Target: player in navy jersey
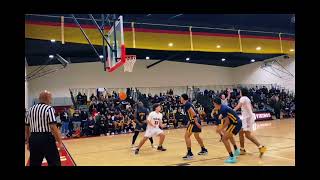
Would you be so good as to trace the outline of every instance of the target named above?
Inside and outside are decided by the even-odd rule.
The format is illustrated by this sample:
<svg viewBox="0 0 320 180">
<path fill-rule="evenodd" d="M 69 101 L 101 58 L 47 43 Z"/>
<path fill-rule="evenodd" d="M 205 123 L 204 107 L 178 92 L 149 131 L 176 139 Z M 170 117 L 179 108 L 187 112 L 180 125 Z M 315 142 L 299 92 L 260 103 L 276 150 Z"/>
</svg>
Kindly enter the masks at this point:
<svg viewBox="0 0 320 180">
<path fill-rule="evenodd" d="M 237 147 L 233 136 L 238 134 L 242 127 L 242 122 L 240 118 L 238 116 L 235 111 L 229 107 L 221 104 L 221 99 L 217 97 L 216 96 L 213 100 L 214 108 L 217 112 L 222 120 L 223 124 L 216 129 L 217 133 L 222 134 L 222 141 L 224 144 L 229 154 L 229 157 L 224 161 L 227 163 L 233 163 L 237 162 L 237 161 L 236 157 L 240 155 L 240 149 Z M 232 151 L 229 142 L 229 140 L 234 147 L 234 154 Z"/>
<path fill-rule="evenodd" d="M 191 150 L 191 140 L 190 136 L 194 133 L 194 136 L 201 147 L 201 151 L 197 154 L 200 155 L 206 155 L 209 153 L 208 152 L 203 143 L 203 141 L 201 137 L 200 138 L 201 128 L 201 122 L 199 116 L 195 110 L 194 106 L 187 100 L 189 99 L 187 94 L 182 94 L 180 100 L 183 105 L 184 105 L 184 109 L 186 113 L 188 121 L 187 129 L 185 133 L 185 140 L 187 148 L 187 155 L 182 158 L 186 160 L 188 159 L 192 159 L 193 158 L 193 154 Z"/>
<path fill-rule="evenodd" d="M 134 131 L 133 140 L 132 138 L 132 143 L 131 147 L 133 148 L 138 135 L 139 135 L 139 132 L 146 130 L 147 124 L 147 115 L 149 114 L 147 109 L 144 107 L 142 102 L 139 102 L 135 114 L 135 121 L 136 125 Z M 153 144 L 153 139 L 151 136 L 149 139 L 151 143 L 151 146 L 154 147 Z"/>
</svg>

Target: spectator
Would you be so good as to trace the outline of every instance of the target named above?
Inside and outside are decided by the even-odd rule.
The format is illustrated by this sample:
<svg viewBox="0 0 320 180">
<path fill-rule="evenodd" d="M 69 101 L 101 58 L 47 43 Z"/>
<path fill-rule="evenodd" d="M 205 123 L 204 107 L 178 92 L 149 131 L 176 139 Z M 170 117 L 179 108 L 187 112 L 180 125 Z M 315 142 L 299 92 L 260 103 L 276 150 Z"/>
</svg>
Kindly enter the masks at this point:
<svg viewBox="0 0 320 180">
<path fill-rule="evenodd" d="M 80 92 L 79 92 L 77 96 L 76 95 L 77 103 L 77 104 L 82 105 L 82 96 Z"/>
<path fill-rule="evenodd" d="M 112 117 L 111 117 L 114 128 L 114 133 L 112 134 L 118 134 L 119 126 L 118 128 L 118 123 L 120 123 L 120 119 L 119 114 L 117 111 L 116 113 L 114 113 Z"/>
<path fill-rule="evenodd" d="M 230 98 L 230 94 L 231 90 L 229 88 L 227 91 L 228 95 L 226 99 L 226 97 L 223 93 L 221 96 L 221 103 L 224 105 L 228 106 L 230 104 L 228 102 Z"/>
<path fill-rule="evenodd" d="M 171 109 L 168 114 L 169 121 L 168 119 L 168 121 L 169 125 L 173 125 L 174 128 L 177 128 L 178 125 L 173 112 Z"/>
<path fill-rule="evenodd" d="M 97 133 L 97 135 L 107 135 L 107 130 L 105 124 L 106 124 L 106 120 L 105 115 L 99 113 L 96 117 Z"/>
<path fill-rule="evenodd" d="M 84 105 L 87 105 L 87 95 L 84 93 L 82 97 L 82 102 L 83 100 L 82 104 Z"/>
<path fill-rule="evenodd" d="M 80 128 L 83 129 L 85 125 L 85 124 L 87 121 L 88 117 L 88 113 L 85 111 L 81 111 L 80 115 L 81 123 Z"/>
<path fill-rule="evenodd" d="M 89 109 L 89 113 L 92 115 L 93 114 L 93 110 L 94 108 L 97 109 L 97 106 L 96 101 L 92 101 L 90 104 Z"/>
<path fill-rule="evenodd" d="M 115 130 L 114 123 L 113 123 L 111 114 L 108 114 L 106 120 L 107 134 L 107 135 L 112 134 L 116 133 L 115 132 Z"/>
<path fill-rule="evenodd" d="M 95 134 L 94 133 L 95 122 L 92 116 L 89 116 L 87 122 L 86 126 L 85 127 L 85 133 L 83 133 L 87 136 L 91 136 Z"/>
<path fill-rule="evenodd" d="M 77 136 L 80 135 L 81 117 L 80 119 L 80 117 L 79 110 L 75 110 L 75 113 L 73 114 L 73 118 L 72 122 L 74 130 L 75 132 L 76 130 L 76 134 Z"/>
<path fill-rule="evenodd" d="M 169 123 L 168 118 L 165 112 L 162 112 L 163 115 L 162 120 L 163 124 L 168 128 L 169 128 Z"/>
<path fill-rule="evenodd" d="M 273 106 L 276 118 L 276 119 L 280 119 L 280 115 L 281 111 L 280 112 L 281 108 L 281 101 L 280 103 L 279 98 L 278 96 L 274 96 L 273 100 L 272 101 L 272 106 Z"/>
<path fill-rule="evenodd" d="M 184 123 L 184 117 L 182 116 L 184 116 L 182 112 L 180 106 L 175 114 L 175 118 L 177 121 L 178 127 L 181 127 Z M 179 124 L 180 122 L 180 126 Z"/>
<path fill-rule="evenodd" d="M 124 122 L 125 132 L 129 132 L 129 133 L 134 131 L 134 128 L 132 123 L 133 117 L 133 115 L 131 120 L 130 116 L 126 115 L 125 116 Z"/>
<path fill-rule="evenodd" d="M 97 108 L 96 108 L 98 112 L 102 112 L 104 107 L 104 105 L 102 101 L 98 101 Z"/>
<path fill-rule="evenodd" d="M 64 111 L 60 114 L 60 118 L 62 123 L 61 131 L 62 137 L 65 137 L 68 133 L 69 118 L 68 113 L 66 108 L 64 108 Z"/>
<path fill-rule="evenodd" d="M 58 113 L 56 117 L 57 125 L 57 126 L 60 131 L 62 124 L 60 117 L 60 113 Z"/>
<path fill-rule="evenodd" d="M 97 100 L 96 96 L 94 96 L 93 92 L 92 95 L 90 97 L 90 101 L 92 102 Z"/>
</svg>

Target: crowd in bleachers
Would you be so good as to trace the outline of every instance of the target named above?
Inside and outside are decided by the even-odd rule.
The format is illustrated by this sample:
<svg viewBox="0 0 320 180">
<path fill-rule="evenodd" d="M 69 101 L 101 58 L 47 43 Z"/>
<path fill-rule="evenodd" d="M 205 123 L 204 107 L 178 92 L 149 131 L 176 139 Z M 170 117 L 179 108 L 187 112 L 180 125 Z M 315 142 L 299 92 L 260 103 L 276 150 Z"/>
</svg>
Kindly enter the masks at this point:
<svg viewBox="0 0 320 180">
<path fill-rule="evenodd" d="M 183 127 L 187 124 L 186 115 L 179 101 L 180 95 L 175 95 L 172 89 L 158 95 L 144 94 L 137 91 L 136 102 L 131 95 L 130 88 L 126 92 L 128 96 L 125 100 L 120 100 L 117 92 L 101 92 L 97 91 L 96 95 L 92 93 L 88 100 L 86 95 L 79 93 L 76 97 L 76 108 L 65 109 L 64 111 L 58 114 L 59 117 L 61 133 L 65 137 L 97 136 L 102 135 L 113 135 L 133 132 L 135 124 L 134 121 L 134 115 L 137 103 L 140 102 L 150 111 L 153 103 L 160 103 L 163 108 L 163 121 L 167 128 L 178 128 Z M 275 114 L 277 119 L 280 119 L 280 112 L 289 117 L 294 117 L 295 107 L 295 97 L 282 90 L 282 91 L 274 88 L 268 89 L 265 87 L 260 88 L 257 87 L 249 89 L 249 98 L 251 99 L 254 111 L 268 111 L 273 114 Z M 228 89 L 220 91 L 208 90 L 201 91 L 195 88 L 192 101 L 202 120 L 208 124 L 214 123 L 215 119 L 210 115 L 213 108 L 211 99 L 215 96 L 219 96 L 225 104 L 233 108 L 237 105 L 240 97 L 240 93 L 238 89 Z"/>
<path fill-rule="evenodd" d="M 254 112 L 261 111 L 265 111 L 275 115 L 277 119 L 281 119 L 280 118 L 281 111 L 284 117 L 294 117 L 295 113 L 295 96 L 291 93 L 286 92 L 284 89 L 280 90 L 273 87 L 269 89 L 264 86 L 259 89 L 257 85 L 255 88 L 249 88 L 249 93 L 248 98 L 250 98 Z M 221 101 L 232 108 L 235 108 L 240 98 L 240 89 L 227 89 L 222 91 L 204 90 L 203 92 L 199 91 L 196 91 L 195 103 L 199 106 L 202 105 L 204 108 L 204 110 L 207 114 L 210 113 L 213 108 L 212 101 L 213 96 L 218 96 L 223 100 Z"/>
</svg>

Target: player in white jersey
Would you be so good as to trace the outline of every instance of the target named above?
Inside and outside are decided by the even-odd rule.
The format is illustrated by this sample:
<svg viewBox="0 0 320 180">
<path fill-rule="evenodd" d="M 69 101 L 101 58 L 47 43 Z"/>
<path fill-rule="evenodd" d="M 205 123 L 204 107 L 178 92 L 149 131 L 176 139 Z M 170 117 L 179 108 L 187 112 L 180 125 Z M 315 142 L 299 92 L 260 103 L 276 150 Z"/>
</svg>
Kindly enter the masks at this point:
<svg viewBox="0 0 320 180">
<path fill-rule="evenodd" d="M 154 136 L 158 136 L 160 137 L 159 144 L 157 150 L 162 151 L 166 151 L 166 149 L 162 147 L 165 137 L 165 135 L 162 129 L 160 129 L 160 127 L 163 128 L 162 119 L 161 106 L 159 103 L 157 103 L 153 105 L 153 112 L 150 113 L 147 118 L 147 128 L 144 137 L 140 142 L 136 150 L 135 149 L 135 154 L 139 154 L 139 150 L 146 141 L 150 138 Z"/>
<path fill-rule="evenodd" d="M 254 128 L 253 128 L 255 121 L 256 118 L 254 113 L 253 112 L 251 102 L 249 98 L 247 97 L 248 95 L 248 89 L 244 88 L 241 88 L 240 95 L 241 97 L 238 104 L 234 109 L 234 111 L 237 111 L 240 107 L 241 109 L 242 128 L 239 133 L 240 145 L 240 151 L 241 155 L 247 154 L 246 153 L 244 146 L 244 136 L 252 142 L 259 148 L 260 156 L 261 158 L 265 151 L 266 151 L 266 147 L 260 144 L 256 138 L 256 137 L 251 134 L 252 131 L 254 131 Z"/>
</svg>

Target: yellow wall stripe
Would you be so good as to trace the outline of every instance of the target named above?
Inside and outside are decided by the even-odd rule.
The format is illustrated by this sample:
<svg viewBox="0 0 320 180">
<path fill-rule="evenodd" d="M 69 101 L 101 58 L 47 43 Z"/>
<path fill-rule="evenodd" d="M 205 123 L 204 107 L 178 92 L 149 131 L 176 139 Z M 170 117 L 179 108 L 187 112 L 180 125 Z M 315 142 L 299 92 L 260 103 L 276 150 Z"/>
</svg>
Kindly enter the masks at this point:
<svg viewBox="0 0 320 180">
<path fill-rule="evenodd" d="M 295 48 L 295 41 L 284 38 L 282 38 L 282 51 L 279 45 L 280 39 L 278 38 L 259 38 L 241 35 L 241 48 L 238 35 L 227 35 L 198 33 L 192 32 L 192 39 L 190 39 L 190 32 L 182 33 L 169 33 L 163 30 L 154 30 L 156 32 L 142 31 L 135 28 L 133 34 L 133 28 L 129 28 L 124 32 L 125 40 L 125 44 L 127 48 L 134 48 L 156 50 L 189 51 L 193 49 L 194 51 L 211 52 L 239 52 L 242 47 L 243 53 L 250 53 L 269 54 L 282 53 L 293 54 L 294 52 L 289 50 Z M 62 41 L 61 31 L 61 27 L 30 23 L 25 23 L 25 37 L 33 39 L 46 40 L 55 39 L 58 41 Z M 79 43 L 88 44 L 81 32 L 79 28 L 64 25 L 64 38 L 65 42 Z M 83 28 L 94 45 L 102 45 L 102 39 L 100 34 L 97 29 L 91 28 Z M 258 46 L 262 47 L 260 51 L 255 50 Z M 172 47 L 168 46 L 169 43 L 173 43 Z M 217 48 L 217 44 L 221 46 L 221 48 Z"/>
</svg>

